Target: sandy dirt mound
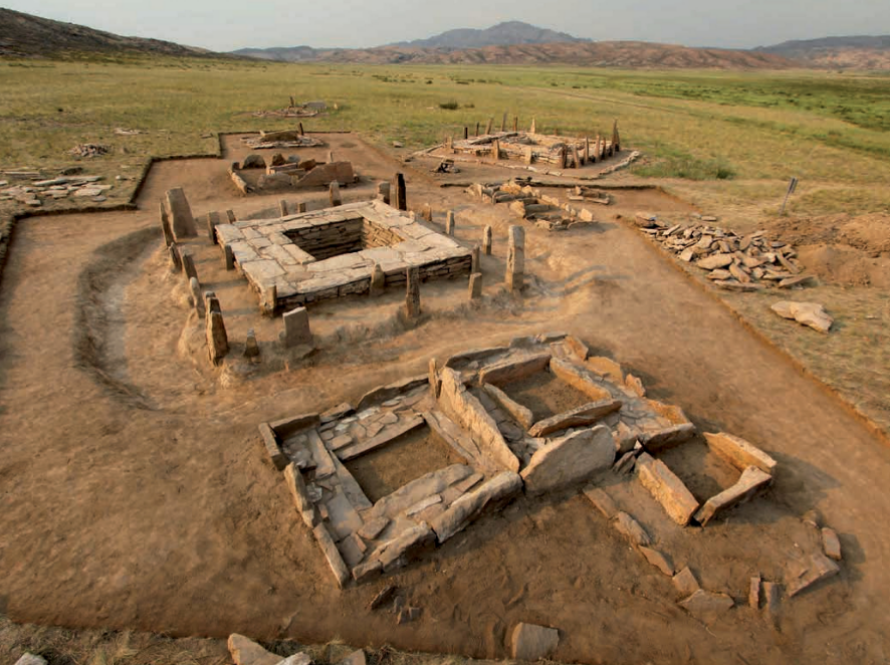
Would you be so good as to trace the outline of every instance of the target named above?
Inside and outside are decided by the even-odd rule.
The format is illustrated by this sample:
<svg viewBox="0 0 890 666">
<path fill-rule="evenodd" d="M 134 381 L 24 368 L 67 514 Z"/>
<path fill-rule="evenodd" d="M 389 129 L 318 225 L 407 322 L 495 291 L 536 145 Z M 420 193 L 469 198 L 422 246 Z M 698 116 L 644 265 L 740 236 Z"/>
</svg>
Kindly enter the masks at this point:
<svg viewBox="0 0 890 666">
<path fill-rule="evenodd" d="M 881 288 L 890 288 L 890 215 L 878 213 L 858 216 L 838 215 L 809 218 L 780 220 L 771 226 L 770 232 L 783 240 L 796 246 L 801 260 L 810 272 L 816 275 L 824 282 L 841 286 L 871 286 Z"/>
</svg>

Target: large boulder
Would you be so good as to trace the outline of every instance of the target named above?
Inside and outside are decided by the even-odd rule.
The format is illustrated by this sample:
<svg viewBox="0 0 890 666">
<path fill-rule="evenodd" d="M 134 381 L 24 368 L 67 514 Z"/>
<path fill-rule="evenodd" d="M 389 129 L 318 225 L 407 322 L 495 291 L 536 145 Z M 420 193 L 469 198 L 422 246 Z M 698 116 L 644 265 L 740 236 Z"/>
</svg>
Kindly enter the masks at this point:
<svg viewBox="0 0 890 666">
<path fill-rule="evenodd" d="M 796 320 L 800 324 L 808 326 L 822 333 L 827 333 L 833 323 L 833 318 L 827 314 L 822 305 L 817 303 L 782 301 L 774 304 L 771 308 L 775 313 L 784 318 Z"/>
</svg>

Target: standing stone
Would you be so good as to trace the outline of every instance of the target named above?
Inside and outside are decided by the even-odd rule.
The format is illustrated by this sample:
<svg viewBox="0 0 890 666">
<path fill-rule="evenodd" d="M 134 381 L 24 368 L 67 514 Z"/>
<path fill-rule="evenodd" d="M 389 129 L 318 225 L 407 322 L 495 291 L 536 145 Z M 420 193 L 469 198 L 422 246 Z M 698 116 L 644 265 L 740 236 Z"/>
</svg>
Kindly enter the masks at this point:
<svg viewBox="0 0 890 666">
<path fill-rule="evenodd" d="M 557 167 L 560 169 L 565 169 L 566 167 L 567 154 L 567 150 L 564 145 L 559 148 Z"/>
<path fill-rule="evenodd" d="M 228 352 L 228 341 L 222 313 L 216 310 L 207 312 L 206 321 L 206 335 L 210 359 L 213 364 L 217 365 Z"/>
<path fill-rule="evenodd" d="M 226 211 L 226 216 L 229 224 L 233 224 L 237 221 L 234 213 L 231 209 Z"/>
<path fill-rule="evenodd" d="M 440 392 L 441 384 L 437 369 L 437 362 L 435 358 L 431 358 L 429 362 L 429 383 L 433 399 L 438 399 Z"/>
<path fill-rule="evenodd" d="M 377 296 L 383 293 L 385 286 L 385 275 L 380 265 L 375 263 L 372 270 L 370 286 L 370 296 Z"/>
<path fill-rule="evenodd" d="M 618 120 L 616 119 L 614 120 L 613 129 L 612 146 L 613 152 L 617 154 L 620 150 L 620 137 L 618 127 Z"/>
<path fill-rule="evenodd" d="M 334 162 L 334 155 L 333 151 L 328 151 L 327 158 L 327 163 L 330 164 Z"/>
<path fill-rule="evenodd" d="M 529 131 L 530 134 L 535 134 L 536 132 L 536 121 L 534 117 L 531 122 L 531 125 Z"/>
<path fill-rule="evenodd" d="M 332 207 L 336 207 L 342 205 L 342 200 L 340 192 L 339 183 L 336 181 L 332 181 L 329 186 L 329 190 L 330 202 Z"/>
<path fill-rule="evenodd" d="M 182 268 L 187 280 L 193 278 L 198 279 L 193 256 L 189 253 L 181 253 Z"/>
<path fill-rule="evenodd" d="M 492 238 L 493 234 L 491 225 L 487 225 L 484 229 L 483 234 L 482 250 L 485 255 L 491 255 L 492 251 Z"/>
<path fill-rule="evenodd" d="M 522 290 L 524 278 L 524 228 L 513 224 L 509 229 L 509 239 L 506 282 L 508 288 L 512 291 Z"/>
<path fill-rule="evenodd" d="M 474 245 L 472 249 L 471 260 L 471 273 L 476 273 L 481 272 L 480 265 L 480 249 L 479 245 Z"/>
<path fill-rule="evenodd" d="M 260 354 L 260 350 L 258 346 L 254 329 L 248 329 L 243 356 L 246 358 L 250 359 L 258 357 Z"/>
<path fill-rule="evenodd" d="M 467 126 L 464 126 L 463 131 L 464 137 L 463 135 L 464 140 L 468 140 L 469 136 L 469 130 Z"/>
<path fill-rule="evenodd" d="M 166 196 L 168 210 L 172 219 L 172 230 L 174 235 L 177 239 L 189 237 L 196 237 L 197 233 L 194 219 L 188 202 L 182 188 L 175 188 L 167 191 Z"/>
<path fill-rule="evenodd" d="M 285 329 L 284 332 L 284 343 L 286 348 L 292 348 L 301 345 L 311 345 L 313 341 L 313 337 L 310 329 L 308 313 L 305 307 L 299 307 L 291 311 L 284 313 L 283 317 Z"/>
<path fill-rule="evenodd" d="M 604 157 L 604 146 L 602 140 L 601 135 L 597 134 L 595 145 L 596 146 L 595 155 L 601 161 Z"/>
<path fill-rule="evenodd" d="M 444 147 L 446 151 L 450 153 L 453 152 L 453 135 L 446 135 L 444 142 Z"/>
<path fill-rule="evenodd" d="M 182 269 L 182 263 L 180 251 L 179 247 L 174 241 L 169 247 L 169 252 L 171 264 L 171 267 L 174 272 L 180 272 Z"/>
<path fill-rule="evenodd" d="M 582 159 L 583 163 L 587 163 L 590 162 L 590 141 L 589 137 L 585 137 L 584 147 Z"/>
<path fill-rule="evenodd" d="M 407 290 L 405 307 L 405 311 L 407 318 L 412 320 L 417 318 L 421 315 L 420 294 L 420 276 L 418 267 L 410 267 L 407 271 Z"/>
<path fill-rule="evenodd" d="M 453 236 L 455 231 L 455 218 L 453 210 L 448 210 L 446 217 L 446 223 L 445 230 L 447 235 Z"/>
<path fill-rule="evenodd" d="M 283 199 L 279 201 L 279 207 L 280 217 L 284 217 L 288 215 L 288 204 L 286 200 Z"/>
<path fill-rule="evenodd" d="M 297 205 L 297 213 L 303 213 L 307 212 L 307 206 L 306 202 L 298 202 Z"/>
<path fill-rule="evenodd" d="M 226 270 L 234 270 L 235 266 L 234 261 L 234 254 L 231 246 L 227 244 L 224 246 L 224 250 L 225 264 Z"/>
<path fill-rule="evenodd" d="M 499 140 L 495 139 L 492 143 L 491 155 L 494 160 L 500 160 L 500 147 Z"/>
<path fill-rule="evenodd" d="M 492 131 L 493 117 L 490 117 L 487 125 L 486 134 L 490 135 Z"/>
<path fill-rule="evenodd" d="M 506 128 L 508 113 L 506 112 L 505 111 L 502 118 L 501 131 L 502 132 L 506 131 Z"/>
<path fill-rule="evenodd" d="M 407 211 L 407 205 L 406 188 L 404 174 L 398 172 L 394 175 L 390 193 L 390 205 L 402 211 Z"/>
<path fill-rule="evenodd" d="M 431 206 L 429 203 L 423 205 L 422 212 L 422 218 L 428 222 L 432 222 L 433 218 L 433 214 Z"/>
<path fill-rule="evenodd" d="M 518 131 L 518 117 L 516 116 L 514 116 L 513 123 L 513 130 L 514 132 Z"/>
<path fill-rule="evenodd" d="M 204 302 L 205 312 L 221 312 L 221 309 L 218 298 L 216 297 L 215 292 L 208 291 L 203 294 Z"/>
<path fill-rule="evenodd" d="M 305 134 L 304 128 L 302 122 L 301 122 L 299 123 L 298 124 L 299 130 L 299 134 L 302 136 L 306 135 Z"/>
<path fill-rule="evenodd" d="M 377 198 L 382 200 L 386 204 L 390 204 L 390 183 L 386 182 L 381 182 L 377 184 Z"/>
<path fill-rule="evenodd" d="M 260 310 L 263 315 L 270 316 L 274 316 L 277 308 L 277 285 L 262 287 L 260 294 Z"/>
<path fill-rule="evenodd" d="M 477 137 L 479 136 L 480 128 L 480 123 L 476 121 L 475 134 L 474 136 Z"/>
<path fill-rule="evenodd" d="M 579 154 L 577 150 L 577 147 L 573 142 L 572 149 L 573 168 L 580 168 L 581 164 Z"/>
<path fill-rule="evenodd" d="M 526 164 L 531 165 L 533 162 L 533 150 L 532 146 L 526 146 L 524 149 L 524 160 Z"/>
<path fill-rule="evenodd" d="M 175 241 L 170 224 L 169 218 L 163 202 L 160 203 L 161 224 L 166 247 L 170 247 Z"/>
<path fill-rule="evenodd" d="M 207 223 L 209 240 L 215 244 L 217 243 L 216 232 L 215 234 L 216 228 L 220 223 L 220 214 L 216 211 L 212 211 L 207 214 Z"/>
<path fill-rule="evenodd" d="M 482 296 L 483 276 L 481 273 L 474 273 L 470 275 L 469 284 L 469 297 L 471 301 L 479 298 Z"/>
<path fill-rule="evenodd" d="M 205 315 L 205 305 L 198 280 L 193 277 L 189 279 L 189 285 L 195 310 L 199 318 L 203 318 Z"/>
</svg>

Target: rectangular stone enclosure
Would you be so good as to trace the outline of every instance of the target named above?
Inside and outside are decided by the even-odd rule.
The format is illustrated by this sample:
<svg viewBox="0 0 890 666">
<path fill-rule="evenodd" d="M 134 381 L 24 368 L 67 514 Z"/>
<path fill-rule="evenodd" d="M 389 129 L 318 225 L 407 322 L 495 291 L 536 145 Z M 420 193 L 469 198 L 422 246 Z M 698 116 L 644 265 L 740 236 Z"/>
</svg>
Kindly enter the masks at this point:
<svg viewBox="0 0 890 666">
<path fill-rule="evenodd" d="M 432 230 L 379 200 L 373 200 L 272 219 L 243 221 L 216 226 L 217 239 L 223 251 L 229 246 L 236 266 L 257 293 L 263 310 L 281 311 L 323 300 L 370 293 L 375 264 L 381 267 L 387 286 L 406 284 L 406 269 L 418 267 L 421 281 L 427 281 L 466 275 L 471 272 L 472 252 L 452 239 Z"/>
</svg>

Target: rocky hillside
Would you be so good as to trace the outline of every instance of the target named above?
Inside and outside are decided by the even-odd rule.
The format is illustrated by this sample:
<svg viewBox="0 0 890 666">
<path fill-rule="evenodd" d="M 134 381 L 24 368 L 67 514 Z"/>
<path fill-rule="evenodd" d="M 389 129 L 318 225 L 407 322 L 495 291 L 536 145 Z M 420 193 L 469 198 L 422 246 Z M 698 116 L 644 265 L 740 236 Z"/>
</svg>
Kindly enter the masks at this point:
<svg viewBox="0 0 890 666">
<path fill-rule="evenodd" d="M 79 25 L 51 20 L 0 7 L 0 57 L 50 57 L 68 54 L 105 53 L 125 52 L 186 57 L 225 57 L 219 54 L 202 49 L 189 47 L 161 40 L 125 37 Z"/>
<path fill-rule="evenodd" d="M 518 21 L 501 22 L 487 29 L 460 29 L 450 30 L 429 38 L 391 44 L 392 47 L 404 47 L 446 49 L 454 50 L 508 45 L 566 43 L 589 42 L 590 40 L 575 37 L 569 34 L 539 27 Z"/>
<path fill-rule="evenodd" d="M 800 61 L 810 66 L 833 69 L 886 70 L 890 70 L 890 35 L 883 36 L 866 36 L 830 37 L 819 39 L 790 41 L 771 46 L 754 49 L 760 53 L 768 53 Z"/>
<path fill-rule="evenodd" d="M 492 46 L 475 49 L 452 50 L 397 47 L 384 47 L 360 50 L 338 50 L 318 54 L 317 61 L 380 64 L 487 64 L 536 65 L 559 64 L 589 67 L 611 67 L 665 69 L 699 68 L 710 69 L 781 69 L 797 67 L 797 63 L 776 55 L 746 51 L 696 48 L 641 42 L 587 42 L 525 45 Z"/>
</svg>

